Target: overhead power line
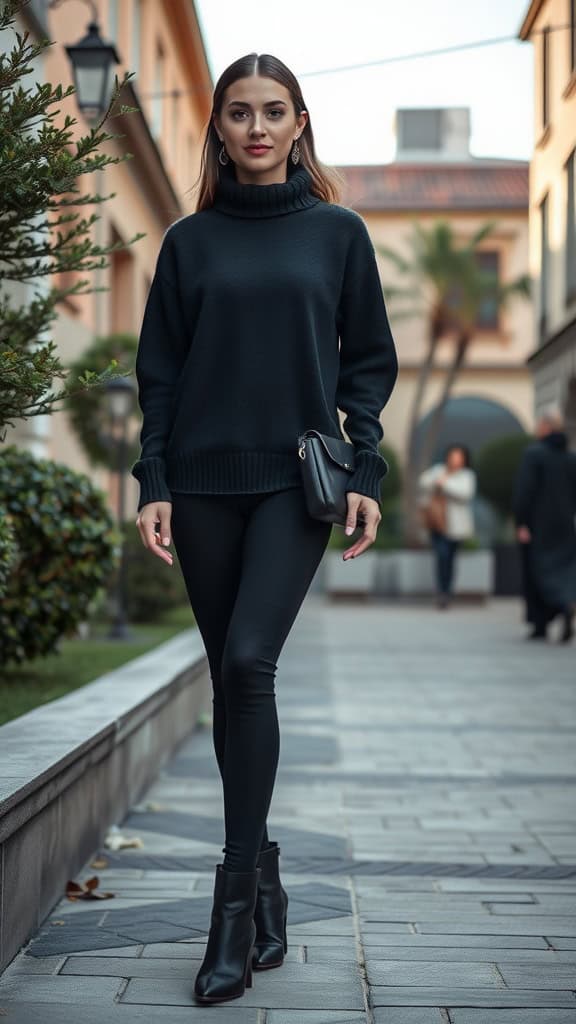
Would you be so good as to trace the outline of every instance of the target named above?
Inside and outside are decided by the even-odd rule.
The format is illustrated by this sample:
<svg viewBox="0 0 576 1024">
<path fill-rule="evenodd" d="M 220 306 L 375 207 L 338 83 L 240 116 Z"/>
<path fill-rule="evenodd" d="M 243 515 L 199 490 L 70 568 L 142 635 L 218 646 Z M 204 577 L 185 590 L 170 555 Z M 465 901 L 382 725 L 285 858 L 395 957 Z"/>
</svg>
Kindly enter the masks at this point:
<svg viewBox="0 0 576 1024">
<path fill-rule="evenodd" d="M 410 53 L 382 58 L 371 61 L 348 65 L 344 65 L 308 72 L 302 72 L 298 77 L 306 77 L 312 75 L 320 75 L 361 69 L 414 60 L 440 56 L 511 42 L 519 42 L 518 37 L 514 36 L 505 36 L 473 41 L 425 51 L 417 51 Z M 548 26 L 547 31 L 559 31 L 570 29 L 570 25 Z M 538 30 L 532 35 L 543 34 L 544 30 Z"/>
<path fill-rule="evenodd" d="M 505 36 L 476 40 L 451 46 L 432 49 L 385 57 L 370 61 L 364 61 L 353 64 L 336 66 L 308 71 L 304 71 L 297 74 L 297 78 L 311 77 L 364 69 L 398 63 L 441 56 L 513 42 L 520 42 L 517 35 Z M 144 98 L 167 96 L 174 97 L 199 92 L 198 88 L 186 90 L 169 90 L 143 94 Z M 572 30 L 572 26 L 568 24 L 562 25 L 550 25 L 532 32 L 532 36 L 542 35 L 546 32 L 552 32 Z"/>
</svg>

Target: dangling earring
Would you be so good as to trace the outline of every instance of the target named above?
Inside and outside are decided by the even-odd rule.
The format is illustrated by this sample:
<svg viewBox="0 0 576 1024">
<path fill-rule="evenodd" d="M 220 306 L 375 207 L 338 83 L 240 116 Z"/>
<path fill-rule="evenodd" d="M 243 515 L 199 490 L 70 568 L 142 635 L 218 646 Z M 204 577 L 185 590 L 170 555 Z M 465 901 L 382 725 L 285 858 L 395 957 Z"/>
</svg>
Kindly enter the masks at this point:
<svg viewBox="0 0 576 1024">
<path fill-rule="evenodd" d="M 298 139 L 295 138 L 291 153 L 291 159 L 294 165 L 298 165 L 300 158 L 300 148 L 298 143 Z"/>
<path fill-rule="evenodd" d="M 218 156 L 219 163 L 224 166 L 229 163 L 229 156 L 225 150 L 225 146 L 223 143 Z"/>
</svg>

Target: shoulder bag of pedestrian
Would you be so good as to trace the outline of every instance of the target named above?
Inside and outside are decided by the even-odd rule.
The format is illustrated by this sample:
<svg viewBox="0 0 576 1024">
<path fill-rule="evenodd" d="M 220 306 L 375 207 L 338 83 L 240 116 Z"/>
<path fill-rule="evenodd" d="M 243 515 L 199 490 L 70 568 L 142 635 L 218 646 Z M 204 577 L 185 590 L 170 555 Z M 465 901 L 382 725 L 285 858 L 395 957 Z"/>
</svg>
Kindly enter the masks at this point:
<svg viewBox="0 0 576 1024">
<path fill-rule="evenodd" d="M 429 531 L 445 534 L 447 527 L 447 497 L 439 487 L 435 487 L 427 499 L 425 503 L 421 505 L 421 516 L 423 524 Z"/>
</svg>

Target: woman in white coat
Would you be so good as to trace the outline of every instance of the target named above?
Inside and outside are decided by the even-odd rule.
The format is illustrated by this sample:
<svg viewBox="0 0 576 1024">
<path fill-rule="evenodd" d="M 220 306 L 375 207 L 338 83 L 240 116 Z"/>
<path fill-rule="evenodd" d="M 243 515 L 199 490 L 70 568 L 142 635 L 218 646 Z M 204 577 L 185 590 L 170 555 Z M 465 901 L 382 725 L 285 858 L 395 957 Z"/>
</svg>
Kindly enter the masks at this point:
<svg viewBox="0 0 576 1024">
<path fill-rule="evenodd" d="M 476 491 L 476 475 L 470 464 L 470 454 L 467 448 L 461 445 L 453 445 L 447 450 L 444 462 L 435 464 L 422 474 L 419 482 L 423 505 L 429 505 L 431 499 L 435 499 L 435 508 L 443 512 L 441 524 L 430 525 L 430 538 L 436 559 L 436 581 L 439 607 L 444 609 L 449 606 L 454 576 L 455 557 L 461 542 L 473 536 L 474 526 L 472 504 Z"/>
</svg>

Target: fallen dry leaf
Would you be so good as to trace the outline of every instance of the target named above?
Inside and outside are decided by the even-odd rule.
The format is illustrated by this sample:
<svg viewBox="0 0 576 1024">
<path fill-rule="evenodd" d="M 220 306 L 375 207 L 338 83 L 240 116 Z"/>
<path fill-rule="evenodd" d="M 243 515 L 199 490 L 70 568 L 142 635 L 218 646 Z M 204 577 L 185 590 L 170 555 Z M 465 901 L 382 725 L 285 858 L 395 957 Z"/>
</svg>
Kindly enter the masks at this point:
<svg viewBox="0 0 576 1024">
<path fill-rule="evenodd" d="M 81 899 L 106 899 L 115 897 L 114 893 L 98 891 L 99 880 L 98 876 L 94 876 L 81 883 L 77 883 L 72 880 L 68 881 L 66 887 L 66 895 L 69 900 L 74 901 Z"/>
<path fill-rule="evenodd" d="M 106 858 L 102 857 L 96 857 L 90 864 L 90 866 L 96 869 L 105 869 L 109 866 L 109 862 Z"/>
</svg>

